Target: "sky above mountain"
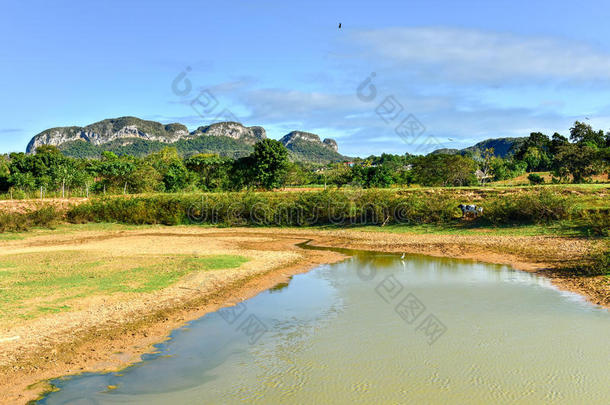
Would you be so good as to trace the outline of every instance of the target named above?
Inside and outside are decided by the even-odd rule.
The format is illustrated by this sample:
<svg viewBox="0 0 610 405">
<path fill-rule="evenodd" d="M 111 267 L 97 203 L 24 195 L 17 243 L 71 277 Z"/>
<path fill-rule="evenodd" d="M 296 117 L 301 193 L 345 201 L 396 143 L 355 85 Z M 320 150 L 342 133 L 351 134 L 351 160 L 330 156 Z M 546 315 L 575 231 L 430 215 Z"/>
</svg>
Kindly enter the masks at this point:
<svg viewBox="0 0 610 405">
<path fill-rule="evenodd" d="M 0 152 L 23 151 L 30 137 L 49 127 L 89 124 L 103 119 L 128 115 L 167 123 L 180 121 L 191 129 L 217 121 L 236 120 L 248 125 L 263 125 L 272 139 L 297 129 L 336 139 L 342 154 L 356 156 L 382 153 L 424 152 L 439 148 L 463 148 L 486 138 L 524 136 L 533 131 L 566 133 L 574 120 L 585 120 L 597 128 L 610 128 L 610 4 L 600 1 L 563 2 L 551 1 L 316 1 L 299 2 L 271 1 L 115 1 L 92 2 L 60 1 L 4 1 L 0 15 L 0 72 L 2 92 L 0 99 Z"/>
</svg>

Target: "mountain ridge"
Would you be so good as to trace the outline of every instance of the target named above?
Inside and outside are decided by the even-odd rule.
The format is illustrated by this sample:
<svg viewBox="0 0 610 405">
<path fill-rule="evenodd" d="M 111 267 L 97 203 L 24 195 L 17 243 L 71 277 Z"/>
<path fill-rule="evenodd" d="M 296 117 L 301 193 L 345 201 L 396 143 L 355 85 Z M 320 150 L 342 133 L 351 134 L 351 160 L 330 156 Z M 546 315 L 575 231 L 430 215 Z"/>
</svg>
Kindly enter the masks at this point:
<svg viewBox="0 0 610 405">
<path fill-rule="evenodd" d="M 515 153 L 527 138 L 528 137 L 504 137 L 502 138 L 492 138 L 481 141 L 472 146 L 461 149 L 450 149 L 446 148 L 442 149 L 437 149 L 429 154 L 459 154 L 464 155 L 479 156 L 487 149 L 494 148 L 494 155 L 500 157 L 504 158 Z"/>
<path fill-rule="evenodd" d="M 187 156 L 198 153 L 215 153 L 226 157 L 239 158 L 251 154 L 254 143 L 267 138 L 265 129 L 260 126 L 247 127 L 240 123 L 228 121 L 201 126 L 190 132 L 185 125 L 178 123 L 163 124 L 130 116 L 102 120 L 83 127 L 73 126 L 49 128 L 34 136 L 27 145 L 26 153 L 34 153 L 37 147 L 44 145 L 55 145 L 67 156 L 93 158 L 98 157 L 106 150 L 121 154 L 129 154 L 140 156 L 155 152 L 169 145 L 175 146 L 180 153 Z M 318 163 L 338 162 L 349 158 L 339 153 L 337 142 L 331 138 L 321 139 L 319 135 L 305 131 L 295 130 L 283 136 L 280 141 L 289 151 L 291 160 Z M 430 154 L 459 154 L 480 157 L 483 151 L 492 147 L 496 156 L 505 157 L 514 153 L 526 138 L 521 136 L 513 138 L 491 138 L 462 149 L 437 149 Z"/>
<path fill-rule="evenodd" d="M 254 143 L 267 138 L 265 129 L 260 126 L 247 127 L 237 122 L 221 122 L 199 127 L 190 133 L 185 125 L 178 123 L 162 124 L 158 122 L 145 120 L 135 117 L 128 116 L 102 120 L 83 127 L 73 126 L 49 128 L 34 136 L 27 145 L 26 153 L 34 153 L 37 147 L 44 145 L 55 145 L 66 155 L 76 157 L 96 157 L 106 150 L 121 154 L 146 155 L 169 145 L 175 146 L 184 156 L 199 153 L 213 153 L 234 158 L 246 156 L 252 152 Z M 292 160 L 321 163 L 334 162 L 344 160 L 344 156 L 338 153 L 338 146 L 335 140 L 326 137 L 322 142 L 318 135 L 302 131 L 292 131 L 279 140 L 289 149 Z"/>
</svg>

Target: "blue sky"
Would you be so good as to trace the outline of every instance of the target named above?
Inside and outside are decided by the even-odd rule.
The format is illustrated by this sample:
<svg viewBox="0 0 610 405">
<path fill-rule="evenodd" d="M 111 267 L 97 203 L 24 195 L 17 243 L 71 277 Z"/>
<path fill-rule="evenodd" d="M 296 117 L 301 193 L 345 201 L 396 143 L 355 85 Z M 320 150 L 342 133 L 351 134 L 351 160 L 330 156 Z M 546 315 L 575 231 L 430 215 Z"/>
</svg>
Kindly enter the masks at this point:
<svg viewBox="0 0 610 405">
<path fill-rule="evenodd" d="M 567 133 L 571 123 L 588 117 L 595 128 L 610 129 L 610 5 L 601 1 L 562 2 L 552 1 L 314 1 L 302 2 L 227 0 L 223 1 L 115 1 L 92 2 L 60 1 L 3 1 L 0 14 L 0 152 L 23 151 L 31 136 L 50 127 L 88 124 L 106 118 L 129 115 L 168 123 L 180 121 L 192 129 L 229 115 L 248 125 L 262 125 L 273 139 L 297 129 L 337 139 L 342 153 L 360 157 L 383 152 L 402 153 L 437 147 L 461 148 L 490 137 L 523 136 L 535 131 Z M 408 117 L 414 117 L 426 129 L 421 136 L 399 137 L 394 129 Z M 374 72 L 375 98 L 367 102 L 357 95 L 357 88 Z M 180 91 L 190 82 L 191 89 L 178 94 L 171 87 L 175 80 Z"/>
</svg>

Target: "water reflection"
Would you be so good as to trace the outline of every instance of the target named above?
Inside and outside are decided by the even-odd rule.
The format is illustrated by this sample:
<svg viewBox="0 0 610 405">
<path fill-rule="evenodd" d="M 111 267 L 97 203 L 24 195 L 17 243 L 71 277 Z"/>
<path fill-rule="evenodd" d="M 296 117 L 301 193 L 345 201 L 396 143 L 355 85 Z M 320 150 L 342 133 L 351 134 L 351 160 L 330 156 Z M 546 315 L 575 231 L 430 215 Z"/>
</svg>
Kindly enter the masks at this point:
<svg viewBox="0 0 610 405">
<path fill-rule="evenodd" d="M 545 279 L 502 266 L 420 256 L 408 256 L 351 252 L 353 256 L 340 263 L 321 266 L 246 301 L 243 317 L 253 313 L 269 330 L 254 343 L 236 327 L 243 318 L 230 322 L 216 311 L 174 332 L 171 340 L 159 346 L 159 354 L 145 356 L 144 361 L 117 374 L 90 374 L 54 381 L 60 390 L 41 400 L 43 404 L 97 403 L 101 404 L 232 403 L 406 403 L 606 403 L 610 395 L 610 377 L 607 364 L 610 357 L 610 317 L 607 312 L 554 289 Z M 427 328 L 420 326 L 432 314 L 447 330 L 431 345 Z M 424 308 L 416 318 L 418 304 L 407 297 L 415 297 Z"/>
</svg>

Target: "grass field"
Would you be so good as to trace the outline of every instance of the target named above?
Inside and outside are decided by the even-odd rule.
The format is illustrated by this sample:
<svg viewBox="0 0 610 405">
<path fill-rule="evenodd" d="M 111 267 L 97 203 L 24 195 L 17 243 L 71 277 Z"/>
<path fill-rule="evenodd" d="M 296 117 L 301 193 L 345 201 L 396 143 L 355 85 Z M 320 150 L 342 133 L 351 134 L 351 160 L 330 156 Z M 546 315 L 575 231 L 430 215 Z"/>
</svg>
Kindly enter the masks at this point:
<svg viewBox="0 0 610 405">
<path fill-rule="evenodd" d="M 514 225 L 492 226 L 466 222 L 457 222 L 449 224 L 394 225 L 387 225 L 383 227 L 373 226 L 355 227 L 350 229 L 381 232 L 398 233 L 463 235 L 518 236 L 555 236 L 578 237 L 589 237 L 588 228 L 583 222 L 568 220 L 566 221 L 561 221 L 551 224 L 528 224 Z"/>
<path fill-rule="evenodd" d="M 168 287 L 187 274 L 195 272 L 237 268 L 249 259 L 234 255 L 191 256 L 183 255 L 147 255 L 115 256 L 110 252 L 80 251 L 56 250 L 45 252 L 22 253 L 0 256 L 0 324 L 8 324 L 17 319 L 33 319 L 45 314 L 81 309 L 82 298 L 120 293 L 127 294 L 148 293 Z"/>
<path fill-rule="evenodd" d="M 505 180 L 492 182 L 491 185 L 504 186 L 529 185 L 530 183 L 528 176 L 531 173 L 525 173 L 521 175 L 514 178 Z M 608 175 L 604 174 L 599 174 L 591 177 L 592 182 L 584 185 L 594 185 L 597 183 L 608 183 L 609 181 Z M 543 178 L 546 183 L 551 183 L 553 178 L 552 172 L 533 172 Z"/>
</svg>

